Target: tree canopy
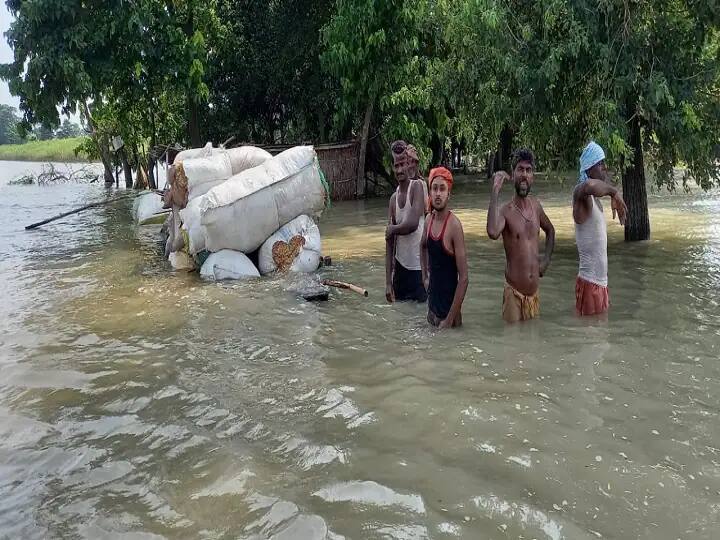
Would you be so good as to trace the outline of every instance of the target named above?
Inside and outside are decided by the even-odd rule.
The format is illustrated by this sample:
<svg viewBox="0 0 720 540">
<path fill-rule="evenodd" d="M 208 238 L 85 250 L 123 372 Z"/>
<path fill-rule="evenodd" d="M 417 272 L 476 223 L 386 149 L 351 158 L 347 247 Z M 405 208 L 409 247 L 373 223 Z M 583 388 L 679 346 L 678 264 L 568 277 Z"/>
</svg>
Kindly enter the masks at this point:
<svg viewBox="0 0 720 540">
<path fill-rule="evenodd" d="M 626 233 L 629 240 L 649 236 L 644 170 L 649 170 L 654 183 L 672 188 L 694 182 L 706 189 L 717 185 L 720 141 L 720 5 L 717 0 L 542 0 L 272 0 L 264 3 L 247 0 L 146 0 L 120 3 L 91 0 L 6 0 L 15 19 L 6 35 L 15 55 L 0 71 L 20 100 L 21 131 L 39 123 L 57 129 L 60 114 L 78 111 L 85 117 L 98 156 L 109 162 L 109 140 L 118 134 L 127 143 L 121 157 L 135 167 L 149 169 L 153 158 L 147 150 L 157 144 L 179 142 L 188 147 L 208 140 L 265 143 L 323 142 L 335 139 L 358 138 L 369 162 L 387 153 L 387 142 L 399 137 L 414 142 L 426 167 L 447 160 L 450 145 L 461 144 L 476 157 L 494 153 L 493 168 L 506 167 L 511 148 L 522 144 L 535 150 L 542 163 L 575 168 L 580 150 L 592 137 L 607 149 L 609 161 L 621 175 L 631 211 Z"/>
<path fill-rule="evenodd" d="M 5 144 L 18 144 L 24 141 L 23 140 L 18 130 L 18 124 L 20 123 L 20 119 L 15 108 L 11 106 L 2 104 L 4 105 L 0 105 L 0 145 Z"/>
</svg>

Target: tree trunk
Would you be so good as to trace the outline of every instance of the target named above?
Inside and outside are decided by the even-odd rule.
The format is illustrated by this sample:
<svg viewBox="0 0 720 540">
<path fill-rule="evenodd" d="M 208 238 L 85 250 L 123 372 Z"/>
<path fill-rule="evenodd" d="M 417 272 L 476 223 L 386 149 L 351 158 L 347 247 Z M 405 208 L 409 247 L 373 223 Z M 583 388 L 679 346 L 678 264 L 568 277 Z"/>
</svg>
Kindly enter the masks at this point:
<svg viewBox="0 0 720 540">
<path fill-rule="evenodd" d="M 127 155 L 126 147 L 122 147 L 118 152 L 122 165 L 123 169 L 125 184 L 126 188 L 132 188 L 133 184 L 132 173 L 132 169 L 128 160 Z"/>
<path fill-rule="evenodd" d="M 153 190 L 158 189 L 158 183 L 155 177 L 156 159 L 151 156 L 148 159 L 148 166 L 147 173 L 148 187 Z"/>
<path fill-rule="evenodd" d="M 89 109 L 87 102 L 83 101 L 83 110 L 85 118 L 91 133 L 91 137 L 98 149 L 104 169 L 104 180 L 106 185 L 114 182 L 111 160 L 108 144 L 98 132 Z"/>
<path fill-rule="evenodd" d="M 135 186 L 134 184 L 134 189 L 144 190 L 148 188 L 148 176 L 143 165 L 139 164 L 137 168 Z"/>
<path fill-rule="evenodd" d="M 365 113 L 361 137 L 357 171 L 356 186 L 356 193 L 357 197 L 364 197 L 365 193 L 365 171 L 367 148 L 370 124 L 372 119 L 372 115 L 374 107 L 374 101 L 372 98 L 368 104 Z"/>
<path fill-rule="evenodd" d="M 437 132 L 433 131 L 431 137 L 430 143 L 432 155 L 432 166 L 439 166 L 443 164 L 443 152 L 444 146 L 443 142 L 439 136 Z"/>
<path fill-rule="evenodd" d="M 157 189 L 157 182 L 155 178 L 155 172 L 156 158 L 154 153 L 156 145 L 156 124 L 154 111 L 151 108 L 150 112 L 151 124 L 151 131 L 150 144 L 147 159 L 148 187 L 151 189 Z"/>
<path fill-rule="evenodd" d="M 625 241 L 632 241 L 648 240 L 650 236 L 650 227 L 647 196 L 640 119 L 635 113 L 630 121 L 629 144 L 634 154 L 632 165 L 625 170 L 622 176 L 623 196 L 628 208 L 627 220 L 625 226 Z M 631 108 L 632 113 L 636 111 Z"/>
<path fill-rule="evenodd" d="M 500 134 L 499 143 L 494 159 L 491 174 L 499 170 L 510 171 L 511 165 L 511 159 L 514 136 L 514 130 L 507 124 L 505 124 Z"/>
</svg>

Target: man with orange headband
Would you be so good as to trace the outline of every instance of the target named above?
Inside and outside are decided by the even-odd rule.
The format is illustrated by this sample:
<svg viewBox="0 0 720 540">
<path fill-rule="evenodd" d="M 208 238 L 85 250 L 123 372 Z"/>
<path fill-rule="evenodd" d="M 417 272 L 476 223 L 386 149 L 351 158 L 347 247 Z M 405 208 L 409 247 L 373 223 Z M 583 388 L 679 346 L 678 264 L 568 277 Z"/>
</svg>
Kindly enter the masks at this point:
<svg viewBox="0 0 720 540">
<path fill-rule="evenodd" d="M 408 166 L 407 145 L 404 141 L 396 141 L 391 147 L 393 162 L 393 170 L 398 183 L 397 191 L 391 196 L 388 213 L 389 222 L 386 231 L 386 300 L 392 304 L 395 300 L 406 300 L 425 302 L 427 297 L 422 278 L 420 259 L 420 244 L 427 198 L 427 188 L 424 181 L 410 177 L 411 167 Z"/>
<path fill-rule="evenodd" d="M 426 217 L 421 244 L 421 260 L 423 281 L 428 292 L 428 320 L 431 324 L 440 328 L 458 327 L 462 324 L 461 310 L 468 284 L 468 270 L 464 234 L 461 222 L 447 207 L 453 183 L 452 173 L 442 166 L 431 170 L 429 176 L 430 199 L 433 212 Z"/>
<path fill-rule="evenodd" d="M 506 257 L 505 282 L 503 297 L 502 317 L 506 322 L 513 323 L 534 318 L 539 315 L 539 278 L 543 276 L 550 263 L 555 241 L 555 233 L 554 228 L 538 200 L 529 194 L 533 183 L 535 165 L 533 153 L 525 148 L 514 152 L 512 176 L 516 195 L 500 209 L 498 199 L 504 181 L 510 179 L 505 171 L 495 172 L 493 186 L 487 220 L 487 234 L 492 239 L 497 239 L 502 235 Z M 544 258 L 539 257 L 538 238 L 540 229 L 544 230 L 546 238 Z"/>
</svg>

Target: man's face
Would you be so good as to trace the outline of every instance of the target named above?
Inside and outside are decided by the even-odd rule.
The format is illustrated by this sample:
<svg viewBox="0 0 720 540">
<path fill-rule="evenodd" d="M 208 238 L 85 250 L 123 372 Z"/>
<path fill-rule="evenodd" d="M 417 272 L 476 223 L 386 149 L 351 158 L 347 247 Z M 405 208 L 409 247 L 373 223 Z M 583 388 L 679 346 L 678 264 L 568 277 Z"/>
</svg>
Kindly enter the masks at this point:
<svg viewBox="0 0 720 540">
<path fill-rule="evenodd" d="M 592 166 L 586 172 L 589 178 L 600 180 L 604 182 L 610 182 L 610 177 L 608 173 L 607 167 L 604 159 Z"/>
<path fill-rule="evenodd" d="M 407 160 L 405 156 L 398 156 L 394 157 L 393 166 L 393 170 L 397 181 L 401 183 L 405 181 L 409 178 L 408 173 L 408 169 Z"/>
<path fill-rule="evenodd" d="M 432 181 L 430 195 L 432 208 L 437 211 L 441 211 L 445 209 L 448 203 L 450 192 L 447 182 L 443 177 L 435 177 Z"/>
<path fill-rule="evenodd" d="M 529 161 L 519 161 L 516 165 L 513 171 L 513 176 L 515 188 L 517 195 L 522 198 L 527 197 L 530 192 L 534 179 L 534 172 L 532 163 Z"/>
</svg>

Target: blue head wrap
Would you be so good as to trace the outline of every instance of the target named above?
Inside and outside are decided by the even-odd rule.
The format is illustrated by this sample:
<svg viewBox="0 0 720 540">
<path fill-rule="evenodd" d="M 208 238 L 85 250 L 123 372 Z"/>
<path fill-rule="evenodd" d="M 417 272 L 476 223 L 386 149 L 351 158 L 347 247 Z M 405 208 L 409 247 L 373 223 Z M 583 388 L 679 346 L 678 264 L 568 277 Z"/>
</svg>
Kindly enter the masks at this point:
<svg viewBox="0 0 720 540">
<path fill-rule="evenodd" d="M 602 160 L 606 157 L 603 148 L 592 140 L 584 149 L 580 157 L 579 178 L 579 183 L 585 182 L 588 178 L 586 171 Z"/>
</svg>

